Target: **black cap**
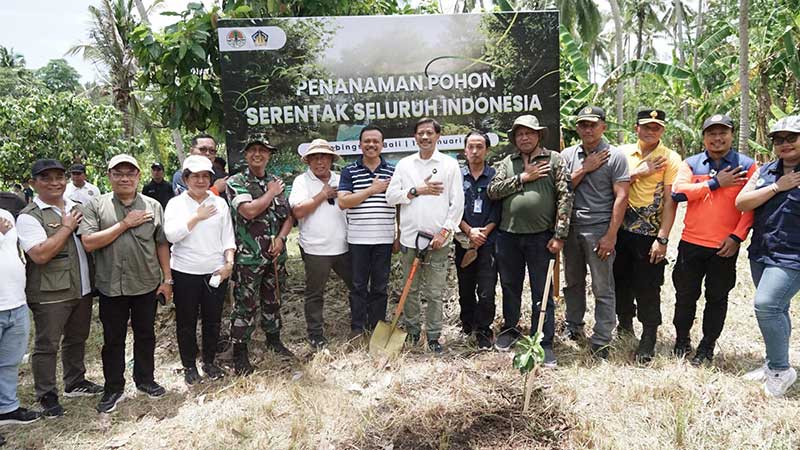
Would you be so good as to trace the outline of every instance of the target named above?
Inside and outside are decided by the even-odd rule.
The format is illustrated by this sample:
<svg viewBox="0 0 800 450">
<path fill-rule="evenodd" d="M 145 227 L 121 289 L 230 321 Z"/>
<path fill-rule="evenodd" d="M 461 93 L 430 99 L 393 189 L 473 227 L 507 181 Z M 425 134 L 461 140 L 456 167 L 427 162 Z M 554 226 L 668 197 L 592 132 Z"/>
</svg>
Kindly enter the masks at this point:
<svg viewBox="0 0 800 450">
<path fill-rule="evenodd" d="M 728 115 L 722 114 L 715 114 L 708 118 L 703 122 L 702 129 L 702 133 L 708 128 L 715 125 L 722 125 L 731 129 L 734 129 L 734 124 L 732 119 Z"/>
<path fill-rule="evenodd" d="M 84 165 L 82 164 L 74 164 L 70 167 L 69 172 L 72 173 L 85 173 L 86 169 Z"/>
<path fill-rule="evenodd" d="M 606 115 L 603 109 L 599 107 L 593 106 L 588 106 L 581 109 L 577 112 L 577 118 L 576 122 L 585 121 L 597 122 L 600 121 L 605 121 Z"/>
<path fill-rule="evenodd" d="M 636 124 L 641 125 L 649 123 L 656 123 L 662 126 L 666 126 L 666 115 L 664 111 L 655 109 L 644 109 L 639 111 L 638 110 Z"/>
<path fill-rule="evenodd" d="M 64 167 L 59 161 L 52 159 L 39 159 L 33 163 L 31 172 L 33 177 L 35 177 L 40 174 L 48 170 L 55 169 L 62 171 L 66 171 Z"/>
<path fill-rule="evenodd" d="M 163 165 L 160 163 L 156 162 L 151 165 L 151 169 L 155 169 L 162 170 L 163 172 L 164 168 Z"/>
</svg>

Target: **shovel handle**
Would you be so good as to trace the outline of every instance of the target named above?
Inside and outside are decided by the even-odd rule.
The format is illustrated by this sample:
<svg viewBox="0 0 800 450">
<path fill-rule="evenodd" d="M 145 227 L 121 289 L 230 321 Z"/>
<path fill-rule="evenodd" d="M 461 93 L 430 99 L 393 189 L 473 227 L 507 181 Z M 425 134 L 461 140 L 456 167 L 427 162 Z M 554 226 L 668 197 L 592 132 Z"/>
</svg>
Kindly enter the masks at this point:
<svg viewBox="0 0 800 450">
<path fill-rule="evenodd" d="M 415 274 L 418 268 L 420 259 L 417 256 L 414 260 L 397 306 L 395 310 L 394 317 L 391 324 L 391 330 L 394 331 L 400 316 L 402 314 L 405 302 L 407 298 L 411 288 Z"/>
<path fill-rule="evenodd" d="M 540 333 L 542 332 L 548 303 L 547 301 L 550 291 L 551 284 L 552 280 L 555 261 L 553 258 L 549 262 L 547 275 L 546 279 L 546 283 L 544 288 L 542 300 L 540 307 L 539 322 L 538 320 L 537 332 Z"/>
</svg>

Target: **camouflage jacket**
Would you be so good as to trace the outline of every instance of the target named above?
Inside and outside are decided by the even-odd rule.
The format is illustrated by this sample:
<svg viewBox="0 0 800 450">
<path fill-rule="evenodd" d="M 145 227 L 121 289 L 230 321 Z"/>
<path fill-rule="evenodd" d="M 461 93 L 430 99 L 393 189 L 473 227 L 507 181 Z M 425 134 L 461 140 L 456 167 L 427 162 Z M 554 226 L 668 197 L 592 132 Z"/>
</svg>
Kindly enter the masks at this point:
<svg viewBox="0 0 800 450">
<path fill-rule="evenodd" d="M 559 153 L 543 148 L 541 153 L 535 157 L 533 161 L 548 160 L 551 167 L 549 176 L 523 184 L 519 176 L 524 170 L 524 163 L 520 154 L 516 153 L 508 156 L 494 165 L 496 173 L 488 187 L 488 196 L 503 203 L 500 230 L 516 233 L 534 233 L 553 229 L 556 238 L 564 240 L 568 236 L 573 199 L 570 173 Z"/>
<path fill-rule="evenodd" d="M 246 219 L 237 211 L 240 205 L 257 199 L 266 193 L 268 183 L 277 177 L 267 173 L 262 179 L 250 173 L 249 168 L 244 171 L 230 177 L 227 181 L 227 195 L 233 220 L 235 238 L 237 247 L 236 251 L 235 262 L 242 265 L 260 265 L 270 263 L 272 259 L 268 252 L 270 248 L 272 237 L 277 236 L 284 222 L 290 216 L 290 208 L 286 196 L 282 193 L 276 196 L 269 208 L 251 220 Z M 286 259 L 286 248 L 277 259 L 277 263 L 283 263 Z"/>
</svg>

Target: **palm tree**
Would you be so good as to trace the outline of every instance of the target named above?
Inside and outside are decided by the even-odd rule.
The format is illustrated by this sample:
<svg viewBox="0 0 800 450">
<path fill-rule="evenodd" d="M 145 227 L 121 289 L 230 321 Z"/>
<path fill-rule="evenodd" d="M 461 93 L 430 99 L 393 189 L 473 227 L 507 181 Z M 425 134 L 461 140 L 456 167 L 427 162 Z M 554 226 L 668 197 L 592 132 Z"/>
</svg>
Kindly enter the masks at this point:
<svg viewBox="0 0 800 450">
<path fill-rule="evenodd" d="M 133 92 L 137 67 L 135 58 L 129 42 L 129 36 L 137 24 L 132 13 L 133 7 L 132 0 L 101 0 L 99 6 L 89 6 L 89 11 L 91 18 L 91 27 L 89 31 L 89 42 L 72 47 L 67 53 L 76 54 L 82 53 L 84 57 L 103 70 L 102 79 L 112 93 L 113 105 L 122 115 L 124 133 L 126 137 L 131 137 L 133 133 L 133 126 L 131 114 L 131 108 L 138 108 Z"/>
<path fill-rule="evenodd" d="M 615 66 L 620 67 L 624 63 L 623 46 L 623 18 L 620 6 L 617 0 L 609 0 L 615 27 L 615 45 L 616 49 L 615 60 Z M 616 87 L 616 96 L 615 100 L 616 112 L 616 119 L 618 124 L 624 124 L 623 115 L 624 87 L 623 82 L 619 80 Z M 620 129 L 617 134 L 617 138 L 618 142 L 622 142 L 624 137 L 624 132 Z"/>
<path fill-rule="evenodd" d="M 739 133 L 739 152 L 748 153 L 749 144 L 750 124 L 749 118 L 750 112 L 749 62 L 749 36 L 748 32 L 749 18 L 749 0 L 739 0 L 739 78 L 741 94 L 741 107 Z"/>
<path fill-rule="evenodd" d="M 23 55 L 15 52 L 13 48 L 8 48 L 0 45 L 0 67 L 5 68 L 12 68 L 10 69 L 20 68 L 24 67 L 26 62 Z"/>
</svg>

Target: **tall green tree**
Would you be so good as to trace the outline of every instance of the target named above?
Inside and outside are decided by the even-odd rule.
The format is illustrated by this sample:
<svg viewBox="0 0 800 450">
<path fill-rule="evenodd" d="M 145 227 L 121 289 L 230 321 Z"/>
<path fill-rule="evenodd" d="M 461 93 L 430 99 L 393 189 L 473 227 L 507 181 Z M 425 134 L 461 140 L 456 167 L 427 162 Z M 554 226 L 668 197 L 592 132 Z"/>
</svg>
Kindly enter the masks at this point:
<svg viewBox="0 0 800 450">
<path fill-rule="evenodd" d="M 99 6 L 88 6 L 91 22 L 88 42 L 72 47 L 68 53 L 73 54 L 81 54 L 102 69 L 102 82 L 108 86 L 113 98 L 113 105 L 122 115 L 124 134 L 129 137 L 133 135 L 133 125 L 132 108 L 140 109 L 133 94 L 134 82 L 137 72 L 137 66 L 130 40 L 131 34 L 137 23 L 133 14 L 133 0 L 101 0 Z"/>
<path fill-rule="evenodd" d="M 65 59 L 54 59 L 49 61 L 46 65 L 35 71 L 35 75 L 41 82 L 46 87 L 52 92 L 76 92 L 80 90 L 80 75 Z"/>
</svg>

